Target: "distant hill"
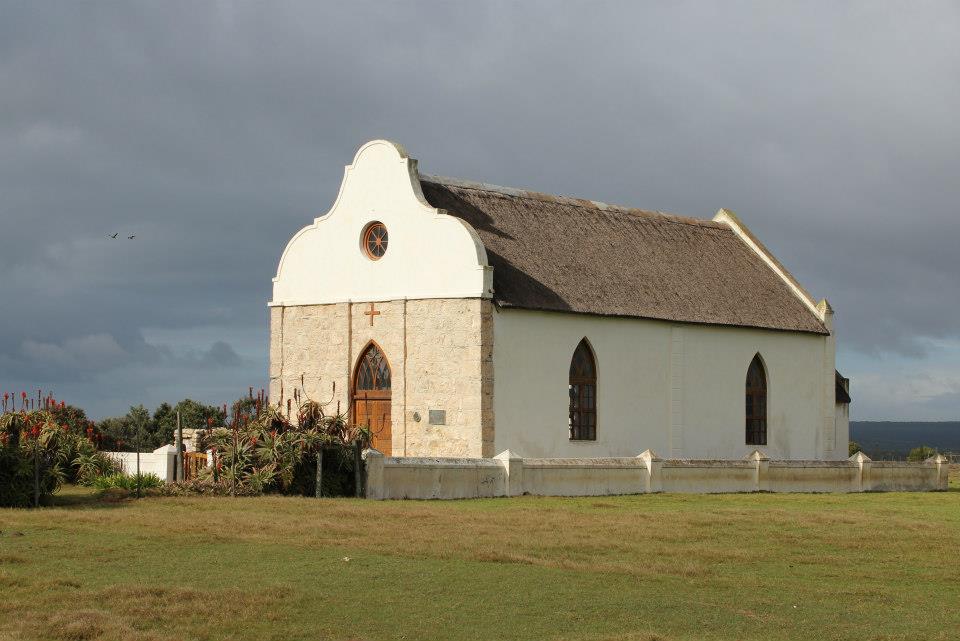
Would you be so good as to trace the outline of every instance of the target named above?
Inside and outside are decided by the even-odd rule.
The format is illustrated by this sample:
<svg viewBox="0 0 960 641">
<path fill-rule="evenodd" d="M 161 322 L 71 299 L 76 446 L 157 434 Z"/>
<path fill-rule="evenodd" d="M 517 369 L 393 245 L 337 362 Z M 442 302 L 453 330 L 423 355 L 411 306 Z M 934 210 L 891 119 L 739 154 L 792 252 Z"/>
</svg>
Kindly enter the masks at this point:
<svg viewBox="0 0 960 641">
<path fill-rule="evenodd" d="M 874 459 L 891 458 L 905 458 L 911 449 L 923 445 L 928 445 L 944 452 L 960 453 L 960 422 L 903 422 L 871 421 L 850 421 L 850 439 L 860 444 L 865 454 Z"/>
</svg>

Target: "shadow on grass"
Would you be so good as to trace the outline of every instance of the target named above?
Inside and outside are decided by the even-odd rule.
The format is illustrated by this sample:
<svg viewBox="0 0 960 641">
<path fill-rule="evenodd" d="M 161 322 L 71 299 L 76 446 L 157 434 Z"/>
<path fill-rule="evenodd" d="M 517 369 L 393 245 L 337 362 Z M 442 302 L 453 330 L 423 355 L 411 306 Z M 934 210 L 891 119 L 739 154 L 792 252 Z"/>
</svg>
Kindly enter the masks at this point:
<svg viewBox="0 0 960 641">
<path fill-rule="evenodd" d="M 44 507 L 64 508 L 68 509 L 75 508 L 113 509 L 124 507 L 136 499 L 132 497 L 119 499 L 110 497 L 91 488 L 80 486 L 66 485 L 51 497 L 50 502 Z"/>
</svg>

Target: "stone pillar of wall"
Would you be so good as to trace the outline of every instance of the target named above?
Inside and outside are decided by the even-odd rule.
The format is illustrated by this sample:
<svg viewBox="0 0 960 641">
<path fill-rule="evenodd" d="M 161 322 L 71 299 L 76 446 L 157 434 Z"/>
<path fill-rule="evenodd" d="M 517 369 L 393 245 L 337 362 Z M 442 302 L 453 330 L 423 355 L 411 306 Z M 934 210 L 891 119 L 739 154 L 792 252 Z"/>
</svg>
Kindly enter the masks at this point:
<svg viewBox="0 0 960 641">
<path fill-rule="evenodd" d="M 857 467 L 857 483 L 858 491 L 863 492 L 867 492 L 872 489 L 871 470 L 872 464 L 872 460 L 863 453 L 859 451 L 850 456 L 848 460 L 854 463 Z"/>
<path fill-rule="evenodd" d="M 769 457 L 758 449 L 752 452 L 746 458 L 752 462 L 755 466 L 754 477 L 754 491 L 758 492 L 763 491 L 767 491 L 769 487 L 768 483 Z"/>
<path fill-rule="evenodd" d="M 364 482 L 365 498 L 372 499 L 382 499 L 384 496 L 384 481 L 383 477 L 384 457 L 379 451 L 368 449 L 361 454 L 365 463 L 365 478 Z"/>
<path fill-rule="evenodd" d="M 637 456 L 643 463 L 645 492 L 649 493 L 662 491 L 662 470 L 663 460 L 652 450 L 648 449 Z"/>
<path fill-rule="evenodd" d="M 505 474 L 505 496 L 519 496 L 523 494 L 523 459 L 506 449 L 494 458 L 504 468 Z"/>
<path fill-rule="evenodd" d="M 949 489 L 949 470 L 950 466 L 949 459 L 940 454 L 934 456 L 926 459 L 925 463 L 930 464 L 936 469 L 936 476 L 935 489 L 945 491 Z"/>
</svg>

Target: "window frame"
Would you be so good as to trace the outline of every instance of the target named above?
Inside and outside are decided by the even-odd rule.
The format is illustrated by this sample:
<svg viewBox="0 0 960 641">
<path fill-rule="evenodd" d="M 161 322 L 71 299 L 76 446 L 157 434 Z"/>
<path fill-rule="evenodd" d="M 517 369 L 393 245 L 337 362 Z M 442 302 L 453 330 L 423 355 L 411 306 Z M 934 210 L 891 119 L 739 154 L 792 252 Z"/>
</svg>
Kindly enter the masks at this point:
<svg viewBox="0 0 960 641">
<path fill-rule="evenodd" d="M 744 402 L 745 418 L 745 445 L 766 446 L 769 439 L 768 426 L 769 384 L 769 378 L 766 367 L 760 354 L 756 353 L 748 367 L 745 382 Z M 759 386 L 750 382 L 755 370 L 759 373 Z"/>
<path fill-rule="evenodd" d="M 389 246 L 389 233 L 385 224 L 379 221 L 372 221 L 365 226 L 361 235 L 361 248 L 365 256 L 369 259 L 375 261 L 381 260 L 385 255 Z M 373 234 L 375 230 L 382 230 L 383 234 L 381 244 L 375 244 L 375 247 L 381 247 L 381 252 L 378 256 L 370 245 Z"/>
<path fill-rule="evenodd" d="M 588 340 L 584 337 L 577 345 L 571 357 L 568 375 L 568 438 L 570 442 L 595 442 L 597 438 L 597 376 L 598 370 L 596 356 Z M 580 354 L 586 354 L 591 372 L 574 372 Z"/>
</svg>

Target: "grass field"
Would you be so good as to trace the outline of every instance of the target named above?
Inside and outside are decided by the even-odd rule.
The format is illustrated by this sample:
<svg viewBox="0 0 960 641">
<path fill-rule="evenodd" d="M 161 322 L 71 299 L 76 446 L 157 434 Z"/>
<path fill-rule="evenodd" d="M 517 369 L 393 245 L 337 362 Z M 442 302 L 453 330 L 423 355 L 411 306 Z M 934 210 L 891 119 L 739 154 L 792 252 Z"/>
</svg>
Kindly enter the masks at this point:
<svg viewBox="0 0 960 641">
<path fill-rule="evenodd" d="M 56 508 L 0 511 L 0 639 L 278 639 L 617 639 L 960 639 L 960 573 L 960 486 L 947 493 L 834 495 L 657 495 L 567 499 L 530 497 L 450 502 L 369 502 L 349 499 L 247 498 L 155 498 L 108 504 L 75 487 L 64 491 Z"/>
</svg>

